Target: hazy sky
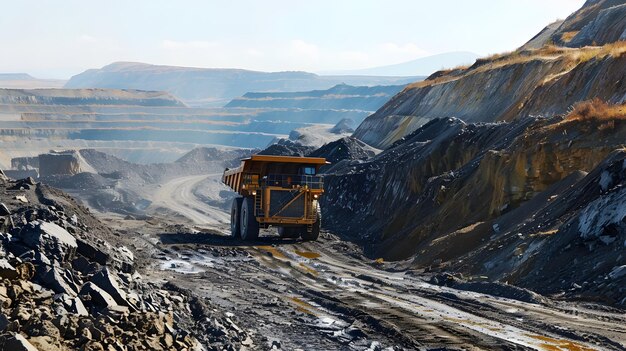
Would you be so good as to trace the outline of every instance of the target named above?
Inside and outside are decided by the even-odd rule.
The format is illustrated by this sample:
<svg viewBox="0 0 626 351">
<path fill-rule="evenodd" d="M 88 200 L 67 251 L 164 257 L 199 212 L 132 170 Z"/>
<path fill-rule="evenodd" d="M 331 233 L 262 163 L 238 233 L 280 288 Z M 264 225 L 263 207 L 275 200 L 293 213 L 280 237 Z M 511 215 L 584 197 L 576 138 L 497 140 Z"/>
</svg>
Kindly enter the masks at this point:
<svg viewBox="0 0 626 351">
<path fill-rule="evenodd" d="M 286 0 L 229 1 L 189 0 L 166 1 L 158 0 L 3 0 L 0 21 L 0 72 L 26 72 L 42 78 L 65 78 L 89 68 L 98 68 L 115 61 L 136 61 L 159 64 L 205 67 L 229 67 L 269 71 L 286 70 L 321 71 L 339 69 L 355 69 L 397 63 L 433 54 L 451 51 L 471 51 L 482 55 L 516 49 L 552 21 L 564 18 L 583 4 L 585 0 L 379 0 L 312 0 L 308 1 Z"/>
</svg>

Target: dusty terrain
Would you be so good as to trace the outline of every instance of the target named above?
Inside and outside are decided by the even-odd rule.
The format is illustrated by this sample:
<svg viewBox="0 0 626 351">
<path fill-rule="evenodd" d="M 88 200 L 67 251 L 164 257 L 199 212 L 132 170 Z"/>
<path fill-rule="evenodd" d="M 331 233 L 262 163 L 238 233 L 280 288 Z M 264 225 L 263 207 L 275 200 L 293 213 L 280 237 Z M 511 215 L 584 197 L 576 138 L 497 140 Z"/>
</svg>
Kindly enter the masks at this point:
<svg viewBox="0 0 626 351">
<path fill-rule="evenodd" d="M 403 269 L 405 262 L 388 263 L 365 258 L 357 247 L 326 232 L 319 241 L 307 243 L 279 238 L 271 231 L 266 231 L 259 242 L 247 244 L 232 240 L 227 234 L 229 229 L 219 209 L 199 205 L 193 187 L 201 182 L 201 177 L 184 177 L 170 182 L 162 188 L 162 206 L 170 209 L 167 219 L 156 215 L 151 221 L 131 221 L 116 217 L 108 217 L 106 221 L 124 232 L 120 240 L 137 252 L 142 274 L 151 282 L 168 282 L 202 298 L 210 308 L 230 314 L 250 337 L 242 346 L 263 349 L 356 349 L 507 349 L 570 350 L 605 349 L 620 350 L 626 348 L 626 319 L 622 311 L 594 304 L 557 301 L 528 292 L 517 294 L 504 289 L 492 289 L 500 297 L 442 286 L 439 281 L 453 277 Z"/>
<path fill-rule="evenodd" d="M 564 21 L 551 25 L 519 50 L 477 60 L 473 65 L 435 72 L 424 81 L 412 83 L 362 122 L 351 137 L 349 118 L 363 116 L 366 110 L 275 108 L 192 108 L 168 93 L 94 89 L 0 90 L 0 167 L 12 166 L 0 179 L 0 350 L 268 350 L 526 350 L 626 350 L 626 114 L 624 0 L 591 0 Z M 221 172 L 270 143 L 264 154 L 322 156 L 333 163 L 323 167 L 325 191 L 321 201 L 324 230 L 318 242 L 279 238 L 273 231 L 263 231 L 260 240 L 246 243 L 229 238 L 229 209 L 234 193 L 219 181 Z M 169 81 L 177 68 L 118 63 L 104 68 L 109 79 L 128 69 L 135 80 L 148 74 Z M 74 77 L 73 82 L 91 86 L 94 70 Z M 201 95 L 184 98 L 201 105 L 217 102 Z M 234 147 L 198 147 L 180 157 L 187 150 L 210 142 Z M 124 88 L 139 88 L 130 80 Z M 183 69 L 194 76 L 203 72 Z M 122 158 L 97 151 L 105 149 Z"/>
</svg>

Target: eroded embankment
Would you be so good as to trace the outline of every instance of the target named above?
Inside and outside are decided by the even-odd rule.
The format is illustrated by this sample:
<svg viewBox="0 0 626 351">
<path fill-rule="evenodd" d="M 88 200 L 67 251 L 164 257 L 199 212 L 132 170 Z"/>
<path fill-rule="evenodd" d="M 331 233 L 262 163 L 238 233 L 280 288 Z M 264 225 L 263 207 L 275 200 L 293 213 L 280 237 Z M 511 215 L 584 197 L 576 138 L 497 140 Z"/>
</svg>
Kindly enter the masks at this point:
<svg viewBox="0 0 626 351">
<path fill-rule="evenodd" d="M 624 83 L 626 71 L 626 43 L 618 42 L 599 47 L 592 47 L 576 49 L 547 46 L 536 50 L 522 50 L 509 54 L 478 60 L 470 67 L 438 72 L 424 81 L 410 85 L 362 123 L 353 135 L 374 147 L 385 148 L 433 118 L 456 117 L 468 122 L 480 122 L 509 121 L 515 118 L 536 115 L 550 116 L 565 113 L 574 103 L 596 97 L 615 103 L 622 103 L 626 96 Z"/>
<path fill-rule="evenodd" d="M 623 201 L 609 189 L 621 189 L 624 170 L 617 169 L 602 176 L 612 151 L 623 148 L 626 137 L 626 121 L 620 117 L 610 118 L 522 119 L 509 123 L 469 125 L 455 119 L 434 120 L 367 162 L 337 169 L 327 177 L 324 216 L 327 225 L 366 245 L 370 255 L 396 259 L 413 256 L 416 266 L 452 266 L 458 270 L 495 279 L 509 279 L 534 288 L 540 288 L 540 281 L 529 277 L 540 276 L 553 283 L 544 286 L 544 292 L 554 292 L 581 285 L 587 280 L 605 276 L 625 262 L 618 254 L 626 232 L 618 209 L 615 222 L 601 222 L 600 226 L 611 233 L 609 242 L 593 244 L 578 229 L 574 221 L 582 214 L 581 209 L 594 201 L 601 201 L 607 209 L 623 207 Z M 621 304 L 619 283 L 613 280 L 613 288 L 605 289 L 604 300 Z M 564 266 L 548 268 L 545 259 L 562 254 Z M 612 179 L 611 187 L 600 190 L 600 183 Z M 571 189 L 586 189 L 579 193 L 566 193 Z M 574 265 L 565 265 L 567 259 L 576 260 Z M 619 153 L 610 159 L 620 163 Z M 573 274 L 577 263 L 582 273 Z M 596 184 L 594 188 L 585 188 L 585 184 Z M 590 289 L 594 285 L 590 282 L 585 285 Z"/>
</svg>

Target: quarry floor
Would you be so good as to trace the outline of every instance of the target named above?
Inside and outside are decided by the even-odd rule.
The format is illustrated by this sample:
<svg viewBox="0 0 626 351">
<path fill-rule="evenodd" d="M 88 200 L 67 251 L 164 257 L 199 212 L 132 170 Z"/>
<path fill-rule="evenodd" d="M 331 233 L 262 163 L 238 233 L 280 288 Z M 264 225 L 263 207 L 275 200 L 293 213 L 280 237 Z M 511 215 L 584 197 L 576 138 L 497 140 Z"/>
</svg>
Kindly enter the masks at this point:
<svg viewBox="0 0 626 351">
<path fill-rule="evenodd" d="M 207 177 L 182 177 L 159 187 L 159 211 L 149 221 L 124 219 L 113 215 L 102 215 L 108 223 L 120 230 L 120 243 L 134 247 L 144 277 L 153 282 L 171 283 L 203 298 L 210 308 L 228 312 L 237 326 L 247 332 L 250 337 L 242 342 L 242 349 L 327 350 L 438 349 L 491 350 L 626 350 L 626 315 L 621 311 L 595 304 L 547 299 L 545 303 L 537 304 L 429 284 L 429 275 L 420 271 L 399 269 L 400 264 L 382 262 L 364 257 L 358 247 L 325 231 L 317 242 L 278 238 L 274 230 L 263 231 L 258 242 L 246 243 L 229 238 L 228 214 L 204 203 L 194 195 L 194 189 Z"/>
</svg>

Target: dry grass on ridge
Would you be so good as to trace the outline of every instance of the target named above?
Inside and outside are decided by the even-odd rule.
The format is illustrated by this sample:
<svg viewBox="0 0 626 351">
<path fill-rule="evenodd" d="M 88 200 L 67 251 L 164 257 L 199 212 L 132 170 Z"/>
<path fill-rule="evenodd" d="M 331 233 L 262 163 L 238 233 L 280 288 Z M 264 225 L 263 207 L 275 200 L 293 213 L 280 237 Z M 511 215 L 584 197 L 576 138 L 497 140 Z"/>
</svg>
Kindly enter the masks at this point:
<svg viewBox="0 0 626 351">
<path fill-rule="evenodd" d="M 626 104 L 610 104 L 598 98 L 594 98 L 594 99 L 581 102 L 574 105 L 572 111 L 568 113 L 564 120 L 569 121 L 574 121 L 581 120 L 579 121 L 598 120 L 598 121 L 605 120 L 626 120 Z"/>
</svg>

